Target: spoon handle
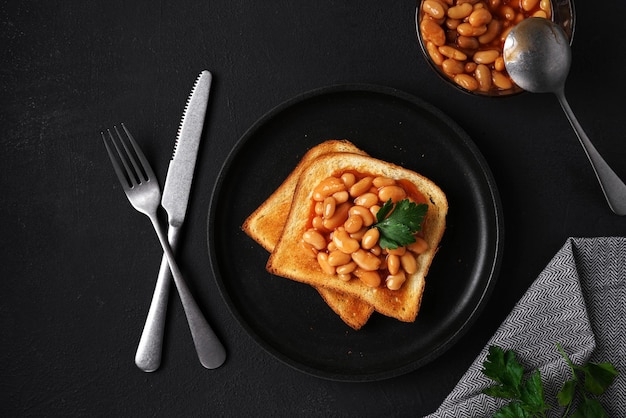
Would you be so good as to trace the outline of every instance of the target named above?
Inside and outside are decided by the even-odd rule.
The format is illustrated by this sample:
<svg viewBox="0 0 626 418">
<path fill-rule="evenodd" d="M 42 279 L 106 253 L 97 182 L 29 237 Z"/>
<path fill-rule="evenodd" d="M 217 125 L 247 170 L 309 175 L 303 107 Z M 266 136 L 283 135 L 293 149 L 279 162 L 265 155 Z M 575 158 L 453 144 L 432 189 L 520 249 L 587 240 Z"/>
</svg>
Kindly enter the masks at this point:
<svg viewBox="0 0 626 418">
<path fill-rule="evenodd" d="M 626 185 L 617 175 L 606 162 L 589 139 L 575 116 L 566 99 L 563 88 L 555 93 L 571 125 L 576 133 L 581 144 L 593 168 L 600 185 L 611 210 L 618 215 L 626 215 Z"/>
</svg>

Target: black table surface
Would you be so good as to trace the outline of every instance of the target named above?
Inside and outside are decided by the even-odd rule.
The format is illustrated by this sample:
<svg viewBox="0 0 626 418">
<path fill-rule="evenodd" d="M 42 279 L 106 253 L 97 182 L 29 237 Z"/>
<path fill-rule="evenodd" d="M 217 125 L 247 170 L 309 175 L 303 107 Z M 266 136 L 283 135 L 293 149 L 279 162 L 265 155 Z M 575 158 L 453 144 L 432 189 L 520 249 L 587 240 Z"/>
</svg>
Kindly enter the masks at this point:
<svg viewBox="0 0 626 418">
<path fill-rule="evenodd" d="M 583 150 L 553 94 L 525 94 L 505 99 L 486 99 L 463 94 L 444 84 L 430 69 L 419 50 L 414 24 L 415 2 L 407 1 L 244 2 L 235 0 L 123 1 L 115 0 L 13 1 L 0 4 L 0 184 L 3 197 L 0 206 L 2 255 L 0 265 L 0 415 L 11 416 L 424 416 L 438 407 L 512 307 L 568 237 L 626 236 L 626 221 L 609 210 Z M 490 301 L 469 331 L 450 349 L 419 370 L 386 380 L 356 383 L 329 381 L 301 373 L 270 356 L 239 325 L 222 299 L 207 256 L 206 224 L 211 191 L 229 151 L 248 128 L 269 109 L 308 90 L 346 82 L 384 85 L 418 96 L 442 110 L 464 128 L 488 161 L 500 192 L 504 217 L 505 243 L 502 267 Z M 228 349 L 228 360 L 219 370 L 205 370 L 198 362 L 178 297 L 170 298 L 162 366 L 149 375 L 135 368 L 133 359 L 152 294 L 162 252 L 148 219 L 134 211 L 121 191 L 101 141 L 100 130 L 125 121 L 140 142 L 160 179 L 164 178 L 183 107 L 193 81 L 202 68 L 215 74 L 208 121 L 204 132 L 179 257 L 192 291 Z M 615 0 L 603 2 L 578 1 L 572 65 L 565 94 L 587 133 L 621 178 L 626 178 L 624 116 L 626 54 L 621 20 L 626 14 L 626 3 Z"/>
</svg>

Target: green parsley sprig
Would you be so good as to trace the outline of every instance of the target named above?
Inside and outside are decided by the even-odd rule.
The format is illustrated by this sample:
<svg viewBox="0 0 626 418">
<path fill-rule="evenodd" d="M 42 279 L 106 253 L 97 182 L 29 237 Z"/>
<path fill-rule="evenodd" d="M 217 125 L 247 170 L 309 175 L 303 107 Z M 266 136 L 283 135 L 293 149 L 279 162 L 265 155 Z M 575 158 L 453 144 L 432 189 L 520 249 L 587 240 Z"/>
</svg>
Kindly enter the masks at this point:
<svg viewBox="0 0 626 418">
<path fill-rule="evenodd" d="M 504 350 L 497 346 L 490 346 L 488 355 L 483 364 L 483 373 L 498 384 L 482 391 L 487 395 L 499 398 L 510 399 L 510 403 L 496 412 L 494 418 L 527 418 L 544 417 L 550 406 L 546 404 L 540 373 L 538 369 L 532 371 L 528 378 L 523 380 L 524 370 L 516 358 L 513 350 Z M 565 407 L 563 417 L 569 416 L 573 418 L 594 417 L 609 417 L 595 396 L 601 395 L 613 382 L 618 373 L 614 366 L 610 363 L 594 363 L 590 362 L 582 366 L 574 365 L 561 346 L 557 344 L 559 351 L 572 371 L 572 379 L 565 382 L 557 397 L 560 406 Z M 579 401 L 577 409 L 572 415 L 568 415 L 574 403 L 577 393 Z"/>
<path fill-rule="evenodd" d="M 376 214 L 376 222 L 373 226 L 379 230 L 380 234 L 379 245 L 385 249 L 396 249 L 400 246 L 408 245 L 416 241 L 414 234 L 420 230 L 428 208 L 428 204 L 417 204 L 407 199 L 403 199 L 394 205 L 390 198 Z"/>
</svg>

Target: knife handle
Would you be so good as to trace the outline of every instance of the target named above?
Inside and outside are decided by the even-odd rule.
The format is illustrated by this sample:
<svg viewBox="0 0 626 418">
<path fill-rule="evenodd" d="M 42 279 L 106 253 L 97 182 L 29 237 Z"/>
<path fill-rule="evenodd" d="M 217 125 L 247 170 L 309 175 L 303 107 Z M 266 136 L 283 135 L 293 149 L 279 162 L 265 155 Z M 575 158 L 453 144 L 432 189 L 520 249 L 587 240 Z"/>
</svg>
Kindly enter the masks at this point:
<svg viewBox="0 0 626 418">
<path fill-rule="evenodd" d="M 152 372 L 158 369 L 161 363 L 163 340 L 169 295 L 172 277 L 166 255 L 164 253 L 161 263 L 156 284 L 148 314 L 138 346 L 135 357 L 135 363 L 138 368 L 146 372 Z M 177 248 L 180 227 L 169 226 L 168 231 L 168 240 L 173 251 Z"/>
</svg>

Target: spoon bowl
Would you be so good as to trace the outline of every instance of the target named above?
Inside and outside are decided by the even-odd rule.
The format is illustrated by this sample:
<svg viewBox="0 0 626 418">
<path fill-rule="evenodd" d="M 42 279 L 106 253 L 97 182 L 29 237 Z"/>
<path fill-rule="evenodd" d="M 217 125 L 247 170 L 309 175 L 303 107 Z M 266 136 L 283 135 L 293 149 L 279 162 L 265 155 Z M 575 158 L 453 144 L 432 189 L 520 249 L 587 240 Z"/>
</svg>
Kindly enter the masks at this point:
<svg viewBox="0 0 626 418">
<path fill-rule="evenodd" d="M 504 43 L 503 56 L 507 71 L 515 83 L 527 91 L 536 93 L 551 92 L 564 87 L 571 66 L 571 50 L 568 38 L 562 28 L 546 19 L 540 18 L 527 18 L 512 28 Z"/>
<path fill-rule="evenodd" d="M 508 74 L 514 82 L 525 90 L 536 93 L 554 93 L 557 97 L 585 152 L 593 168 L 609 206 L 613 212 L 619 215 L 626 215 L 626 186 L 606 162 L 596 149 L 577 120 L 565 97 L 564 90 L 572 59 L 569 41 L 562 29 L 549 20 L 540 18 L 527 18 L 514 27 L 507 36 L 503 49 L 503 57 Z"/>
</svg>

